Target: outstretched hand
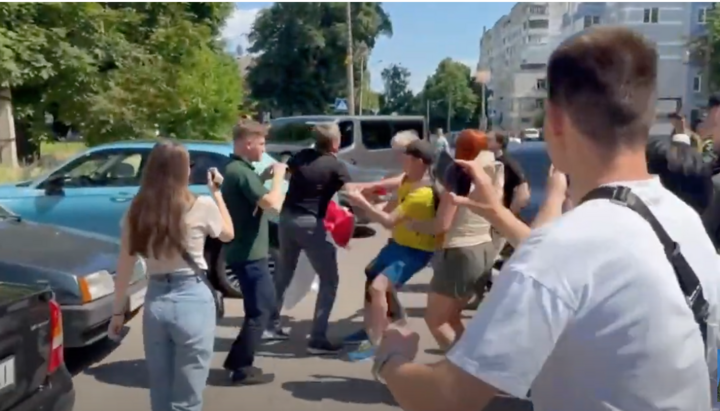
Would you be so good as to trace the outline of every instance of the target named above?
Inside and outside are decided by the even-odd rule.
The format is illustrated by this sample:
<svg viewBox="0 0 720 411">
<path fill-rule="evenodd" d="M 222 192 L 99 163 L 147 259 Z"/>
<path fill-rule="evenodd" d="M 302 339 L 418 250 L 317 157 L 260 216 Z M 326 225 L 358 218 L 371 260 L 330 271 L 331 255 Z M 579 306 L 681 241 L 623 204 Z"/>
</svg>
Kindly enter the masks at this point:
<svg viewBox="0 0 720 411">
<path fill-rule="evenodd" d="M 501 197 L 496 189 L 495 183 L 483 166 L 476 161 L 455 160 L 457 164 L 473 179 L 474 187 L 469 194 L 467 200 L 470 200 L 470 203 L 461 199 L 462 197 L 455 195 L 454 203 L 460 205 L 467 205 L 471 204 L 476 207 L 490 209 L 502 206 Z"/>
</svg>

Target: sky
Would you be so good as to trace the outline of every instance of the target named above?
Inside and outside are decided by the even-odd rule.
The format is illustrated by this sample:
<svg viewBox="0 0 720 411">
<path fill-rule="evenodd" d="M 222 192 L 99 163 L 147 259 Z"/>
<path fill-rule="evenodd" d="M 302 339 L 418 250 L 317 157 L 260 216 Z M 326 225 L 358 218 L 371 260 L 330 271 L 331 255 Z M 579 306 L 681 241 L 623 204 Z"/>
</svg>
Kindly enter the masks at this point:
<svg viewBox="0 0 720 411">
<path fill-rule="evenodd" d="M 440 61 L 448 57 L 466 64 L 474 71 L 479 58 L 479 42 L 484 25 L 489 29 L 502 15 L 507 14 L 515 3 L 392 3 L 384 2 L 383 7 L 390 16 L 394 33 L 390 38 L 380 37 L 372 53 L 369 64 L 372 88 L 380 93 L 383 88 L 380 74 L 382 69 L 392 64 L 400 64 L 408 68 L 411 73 L 410 87 L 416 92 L 421 90 L 428 76 L 432 75 Z M 236 4 L 236 11 L 228 20 L 222 34 L 233 51 L 237 45 L 249 46 L 246 36 L 249 32 L 255 17 L 262 8 L 269 7 L 273 3 L 244 2 Z"/>
</svg>

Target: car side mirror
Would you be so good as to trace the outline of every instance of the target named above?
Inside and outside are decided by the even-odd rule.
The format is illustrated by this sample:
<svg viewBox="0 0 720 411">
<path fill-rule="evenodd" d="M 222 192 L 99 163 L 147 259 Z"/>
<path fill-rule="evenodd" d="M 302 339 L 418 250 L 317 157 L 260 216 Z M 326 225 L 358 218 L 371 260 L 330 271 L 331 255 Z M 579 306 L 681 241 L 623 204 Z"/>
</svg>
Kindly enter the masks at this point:
<svg viewBox="0 0 720 411">
<path fill-rule="evenodd" d="M 65 181 L 65 175 L 53 175 L 48 178 L 45 182 L 44 187 L 45 185 L 45 191 L 46 195 L 60 195 L 64 194 L 63 188 Z"/>
</svg>

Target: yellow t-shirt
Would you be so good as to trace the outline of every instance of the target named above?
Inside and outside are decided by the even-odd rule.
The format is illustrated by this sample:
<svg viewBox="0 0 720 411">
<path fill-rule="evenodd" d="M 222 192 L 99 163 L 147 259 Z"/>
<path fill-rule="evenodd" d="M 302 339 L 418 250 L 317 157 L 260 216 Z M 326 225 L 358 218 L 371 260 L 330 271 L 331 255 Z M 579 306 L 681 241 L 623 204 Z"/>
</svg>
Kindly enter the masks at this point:
<svg viewBox="0 0 720 411">
<path fill-rule="evenodd" d="M 435 211 L 433 190 L 428 186 L 417 187 L 416 183 L 404 182 L 397 190 L 398 206 L 404 216 L 417 221 L 432 221 L 435 217 Z M 435 236 L 430 234 L 423 234 L 409 229 L 406 224 L 400 223 L 394 227 L 392 234 L 393 240 L 400 245 L 412 248 L 431 252 L 436 249 Z"/>
</svg>

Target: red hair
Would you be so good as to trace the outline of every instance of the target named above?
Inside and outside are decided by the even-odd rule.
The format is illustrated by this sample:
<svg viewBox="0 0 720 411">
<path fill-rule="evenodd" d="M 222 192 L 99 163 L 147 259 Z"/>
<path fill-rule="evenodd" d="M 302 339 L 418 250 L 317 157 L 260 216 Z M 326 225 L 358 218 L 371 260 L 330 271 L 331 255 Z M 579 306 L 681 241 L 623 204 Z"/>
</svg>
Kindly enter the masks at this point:
<svg viewBox="0 0 720 411">
<path fill-rule="evenodd" d="M 459 133 L 456 139 L 455 150 L 455 159 L 462 160 L 474 160 L 482 150 L 488 150 L 488 139 L 485 133 L 476 129 L 465 129 Z"/>
</svg>

